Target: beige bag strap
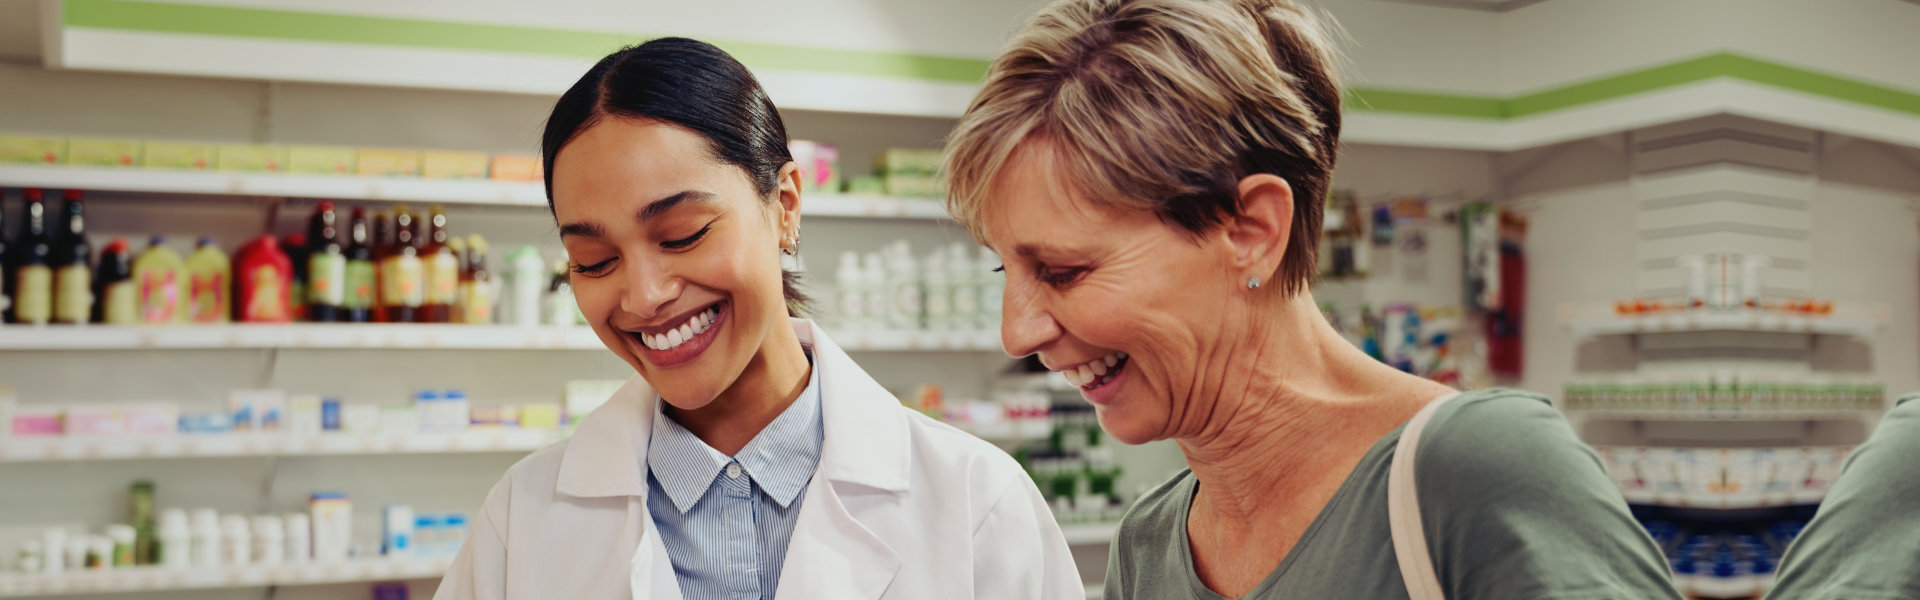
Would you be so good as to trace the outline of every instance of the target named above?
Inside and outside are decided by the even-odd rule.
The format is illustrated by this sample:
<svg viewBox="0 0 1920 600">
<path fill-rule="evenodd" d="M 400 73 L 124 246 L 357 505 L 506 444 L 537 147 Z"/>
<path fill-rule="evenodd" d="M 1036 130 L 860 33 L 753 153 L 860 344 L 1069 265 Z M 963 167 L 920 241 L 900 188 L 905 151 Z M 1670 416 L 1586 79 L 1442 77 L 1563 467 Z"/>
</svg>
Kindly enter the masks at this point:
<svg viewBox="0 0 1920 600">
<path fill-rule="evenodd" d="M 1444 600 L 1444 594 L 1428 551 L 1415 484 L 1416 450 L 1425 425 L 1443 404 L 1460 394 L 1453 393 L 1439 397 L 1425 405 L 1404 427 L 1391 462 L 1388 485 L 1389 516 L 1391 536 L 1400 571 L 1411 600 Z"/>
</svg>

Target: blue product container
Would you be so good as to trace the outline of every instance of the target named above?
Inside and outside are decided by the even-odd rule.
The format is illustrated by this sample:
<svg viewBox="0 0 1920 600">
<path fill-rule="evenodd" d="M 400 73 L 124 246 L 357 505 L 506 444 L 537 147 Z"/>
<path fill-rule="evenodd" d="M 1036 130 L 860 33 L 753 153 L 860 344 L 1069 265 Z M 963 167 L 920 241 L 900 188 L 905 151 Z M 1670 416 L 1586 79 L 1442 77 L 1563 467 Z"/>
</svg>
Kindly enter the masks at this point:
<svg viewBox="0 0 1920 600">
<path fill-rule="evenodd" d="M 322 400 L 321 409 L 322 430 L 326 431 L 338 431 L 341 427 L 341 412 L 340 401 L 336 398 L 327 398 Z"/>
</svg>

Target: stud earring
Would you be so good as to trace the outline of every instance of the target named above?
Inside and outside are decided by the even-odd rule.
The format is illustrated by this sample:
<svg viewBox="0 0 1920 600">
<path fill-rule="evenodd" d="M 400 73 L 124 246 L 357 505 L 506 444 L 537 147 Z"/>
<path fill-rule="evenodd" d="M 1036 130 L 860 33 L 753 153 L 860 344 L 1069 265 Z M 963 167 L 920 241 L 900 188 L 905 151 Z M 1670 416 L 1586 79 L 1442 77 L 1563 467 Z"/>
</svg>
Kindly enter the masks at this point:
<svg viewBox="0 0 1920 600">
<path fill-rule="evenodd" d="M 798 237 L 786 239 L 786 245 L 781 248 L 781 253 L 787 256 L 797 256 L 799 244 Z"/>
<path fill-rule="evenodd" d="M 1261 283 L 1260 279 L 1256 276 L 1249 278 L 1246 285 L 1249 290 L 1256 290 L 1260 287 Z"/>
</svg>

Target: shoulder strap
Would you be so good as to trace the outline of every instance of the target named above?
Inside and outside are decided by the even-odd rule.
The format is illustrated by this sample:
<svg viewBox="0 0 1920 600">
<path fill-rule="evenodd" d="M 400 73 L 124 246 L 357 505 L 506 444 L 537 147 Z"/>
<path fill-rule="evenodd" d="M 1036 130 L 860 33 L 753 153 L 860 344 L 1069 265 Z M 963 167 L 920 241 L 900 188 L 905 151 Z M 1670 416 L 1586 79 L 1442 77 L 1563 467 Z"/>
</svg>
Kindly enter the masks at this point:
<svg viewBox="0 0 1920 600">
<path fill-rule="evenodd" d="M 1460 394 L 1452 393 L 1437 398 L 1426 405 L 1404 426 L 1391 462 L 1388 485 L 1389 521 L 1393 547 L 1410 600 L 1444 600 L 1444 594 L 1428 551 L 1415 484 L 1416 451 L 1425 425 L 1443 404 Z"/>
</svg>

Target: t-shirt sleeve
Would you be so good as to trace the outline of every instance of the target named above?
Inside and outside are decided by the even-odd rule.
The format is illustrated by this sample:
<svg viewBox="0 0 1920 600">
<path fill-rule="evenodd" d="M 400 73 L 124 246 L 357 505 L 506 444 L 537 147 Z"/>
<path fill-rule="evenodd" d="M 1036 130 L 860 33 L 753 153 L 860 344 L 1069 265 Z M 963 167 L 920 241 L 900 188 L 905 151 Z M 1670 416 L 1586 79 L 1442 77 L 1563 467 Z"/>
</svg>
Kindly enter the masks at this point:
<svg viewBox="0 0 1920 600">
<path fill-rule="evenodd" d="M 1428 424 L 1420 442 L 1416 479 L 1428 549 L 1448 598 L 1641 599 L 1681 598 L 1660 550 L 1633 517 L 1596 456 L 1543 397 L 1518 391 L 1472 392 L 1442 408 Z"/>
<path fill-rule="evenodd" d="M 1884 600 L 1920 598 L 1920 524 L 1920 470 L 1912 466 L 1920 453 L 1920 396 L 1905 396 L 1885 417 L 1870 439 L 1854 451 L 1816 514 L 1785 554 L 1768 599 L 1819 600 Z"/>
</svg>

